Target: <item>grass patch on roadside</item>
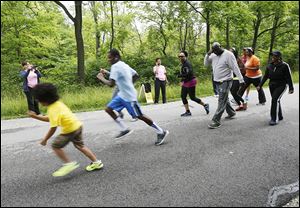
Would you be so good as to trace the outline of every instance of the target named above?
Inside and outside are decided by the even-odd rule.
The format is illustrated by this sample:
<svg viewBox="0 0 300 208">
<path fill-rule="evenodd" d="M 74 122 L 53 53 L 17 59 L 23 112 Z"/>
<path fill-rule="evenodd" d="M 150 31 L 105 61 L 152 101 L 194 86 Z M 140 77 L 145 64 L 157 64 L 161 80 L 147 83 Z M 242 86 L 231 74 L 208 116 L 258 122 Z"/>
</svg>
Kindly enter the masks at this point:
<svg viewBox="0 0 300 208">
<path fill-rule="evenodd" d="M 60 93 L 61 100 L 74 112 L 83 112 L 88 111 L 103 110 L 107 104 L 111 99 L 113 88 L 101 86 L 97 87 L 85 87 L 81 89 L 77 90 L 70 90 Z M 27 117 L 27 103 L 25 95 L 20 88 L 20 91 L 15 92 L 14 94 L 9 94 L 1 91 L 1 119 L 9 119 Z M 213 95 L 212 85 L 211 80 L 202 80 L 198 78 L 198 82 L 196 92 L 197 97 L 201 98 Z M 167 102 L 176 101 L 181 100 L 180 96 L 181 88 L 179 85 L 173 85 L 167 85 L 166 92 Z M 299 83 L 299 72 L 293 72 L 293 83 Z M 144 98 L 140 98 L 139 101 L 141 105 L 146 105 L 146 101 Z M 152 91 L 151 89 L 153 100 L 154 98 L 154 82 L 151 83 Z M 46 114 L 46 108 L 40 105 L 41 112 Z M 140 86 L 136 85 L 136 88 L 138 95 L 140 90 Z M 269 85 L 266 82 L 264 86 L 265 88 Z M 161 102 L 161 94 L 160 96 L 160 104 Z M 253 85 L 251 89 L 254 89 Z"/>
</svg>

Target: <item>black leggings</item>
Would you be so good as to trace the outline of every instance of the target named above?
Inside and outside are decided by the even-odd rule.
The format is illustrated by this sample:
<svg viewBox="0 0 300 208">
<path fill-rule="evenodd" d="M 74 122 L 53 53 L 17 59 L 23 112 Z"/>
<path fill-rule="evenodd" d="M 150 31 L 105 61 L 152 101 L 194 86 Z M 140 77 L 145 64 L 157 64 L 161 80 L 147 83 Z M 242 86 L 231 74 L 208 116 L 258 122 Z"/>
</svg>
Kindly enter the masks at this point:
<svg viewBox="0 0 300 208">
<path fill-rule="evenodd" d="M 184 105 L 187 104 L 188 104 L 187 97 L 188 94 L 190 98 L 190 99 L 200 104 L 201 103 L 201 99 L 200 99 L 195 96 L 195 92 L 196 86 L 192 87 L 189 88 L 185 87 L 182 86 L 181 93 L 181 98 Z"/>
<path fill-rule="evenodd" d="M 37 114 L 40 114 L 39 106 L 38 102 L 33 96 L 33 89 L 29 87 L 28 86 L 29 91 L 24 91 L 25 94 L 27 99 L 28 109 L 29 110 L 33 111 Z"/>
<path fill-rule="evenodd" d="M 234 99 L 238 105 L 240 105 L 244 103 L 244 99 L 239 95 L 238 96 L 239 85 L 240 87 L 239 80 L 233 80 L 233 83 L 231 88 L 230 91 Z"/>
<path fill-rule="evenodd" d="M 271 118 L 273 121 L 277 121 L 283 119 L 282 111 L 281 107 L 280 100 L 285 91 L 286 91 L 287 87 L 286 85 L 278 85 L 270 84 L 269 86 L 270 92 L 272 99 L 271 104 L 271 108 L 270 115 L 271 113 Z"/>
</svg>

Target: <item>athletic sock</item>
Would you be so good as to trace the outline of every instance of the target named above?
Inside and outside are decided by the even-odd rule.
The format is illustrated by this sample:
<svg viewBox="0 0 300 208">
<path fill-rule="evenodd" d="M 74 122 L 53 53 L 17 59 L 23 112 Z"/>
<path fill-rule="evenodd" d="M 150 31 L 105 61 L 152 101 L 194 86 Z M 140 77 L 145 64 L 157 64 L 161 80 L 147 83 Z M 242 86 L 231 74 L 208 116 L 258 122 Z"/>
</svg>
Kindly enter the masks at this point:
<svg viewBox="0 0 300 208">
<path fill-rule="evenodd" d="M 157 134 L 163 134 L 164 133 L 163 129 L 158 126 L 154 121 L 153 124 L 150 126 L 152 127 L 156 130 Z"/>
<path fill-rule="evenodd" d="M 118 125 L 120 127 L 121 131 L 124 131 L 128 129 L 124 124 L 124 123 L 121 118 L 118 117 L 115 121 Z"/>
</svg>

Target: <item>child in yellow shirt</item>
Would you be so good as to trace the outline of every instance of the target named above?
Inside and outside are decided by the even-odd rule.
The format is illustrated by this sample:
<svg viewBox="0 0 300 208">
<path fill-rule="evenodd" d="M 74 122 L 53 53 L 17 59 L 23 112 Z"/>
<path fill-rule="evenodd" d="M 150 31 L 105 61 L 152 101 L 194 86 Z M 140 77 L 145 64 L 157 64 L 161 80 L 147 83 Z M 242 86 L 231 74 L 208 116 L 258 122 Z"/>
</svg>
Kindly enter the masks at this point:
<svg viewBox="0 0 300 208">
<path fill-rule="evenodd" d="M 37 115 L 34 111 L 29 111 L 28 115 L 35 119 L 47 122 L 50 122 L 50 128 L 44 139 L 40 141 L 41 145 L 45 146 L 47 142 L 55 132 L 58 126 L 62 127 L 61 128 L 61 134 L 57 136 L 54 140 L 52 144 L 52 148 L 57 156 L 64 162 L 63 166 L 56 171 L 52 174 L 54 177 L 63 176 L 68 174 L 80 166 L 76 161 L 71 162 L 63 150 L 64 147 L 70 142 L 72 142 L 74 146 L 92 161 L 91 164 L 86 167 L 86 171 L 91 171 L 100 169 L 103 167 L 103 163 L 97 159 L 94 153 L 88 148 L 84 145 L 82 137 L 82 124 L 77 118 L 65 104 L 59 100 L 59 96 L 56 88 L 53 84 L 47 83 L 42 83 L 44 84 L 39 84 L 34 87 L 33 92 L 34 97 L 44 106 L 47 106 L 47 116 Z"/>
</svg>

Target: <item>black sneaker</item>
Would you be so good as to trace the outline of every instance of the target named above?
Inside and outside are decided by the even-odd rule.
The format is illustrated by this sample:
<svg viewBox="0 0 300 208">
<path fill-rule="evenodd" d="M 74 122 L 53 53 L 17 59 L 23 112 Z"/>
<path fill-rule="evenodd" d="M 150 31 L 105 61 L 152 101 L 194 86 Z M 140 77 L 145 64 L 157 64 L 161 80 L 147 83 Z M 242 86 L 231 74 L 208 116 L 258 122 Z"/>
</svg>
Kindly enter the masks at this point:
<svg viewBox="0 0 300 208">
<path fill-rule="evenodd" d="M 134 131 L 132 130 L 128 129 L 124 131 L 119 132 L 121 133 L 119 134 L 114 138 L 119 139 L 125 136 L 126 135 L 128 135 L 132 133 Z"/>
<path fill-rule="evenodd" d="M 162 144 L 164 141 L 166 137 L 169 133 L 169 131 L 168 130 L 164 130 L 164 133 L 162 134 L 158 134 L 157 137 L 157 142 L 156 140 L 155 145 L 157 145 L 157 146 Z"/>
<path fill-rule="evenodd" d="M 209 104 L 208 103 L 204 105 L 204 108 L 206 112 L 206 114 L 209 114 Z"/>
<path fill-rule="evenodd" d="M 265 101 L 264 103 L 258 103 L 255 105 L 260 106 L 264 106 L 265 105 Z"/>
<path fill-rule="evenodd" d="M 207 126 L 211 129 L 215 129 L 220 127 L 222 125 L 220 123 L 213 121 L 212 123 Z"/>
<path fill-rule="evenodd" d="M 270 120 L 269 125 L 273 126 L 278 124 L 276 121 Z"/>
<path fill-rule="evenodd" d="M 187 117 L 192 115 L 191 112 L 186 112 L 182 114 L 181 113 L 181 117 Z"/>
</svg>

